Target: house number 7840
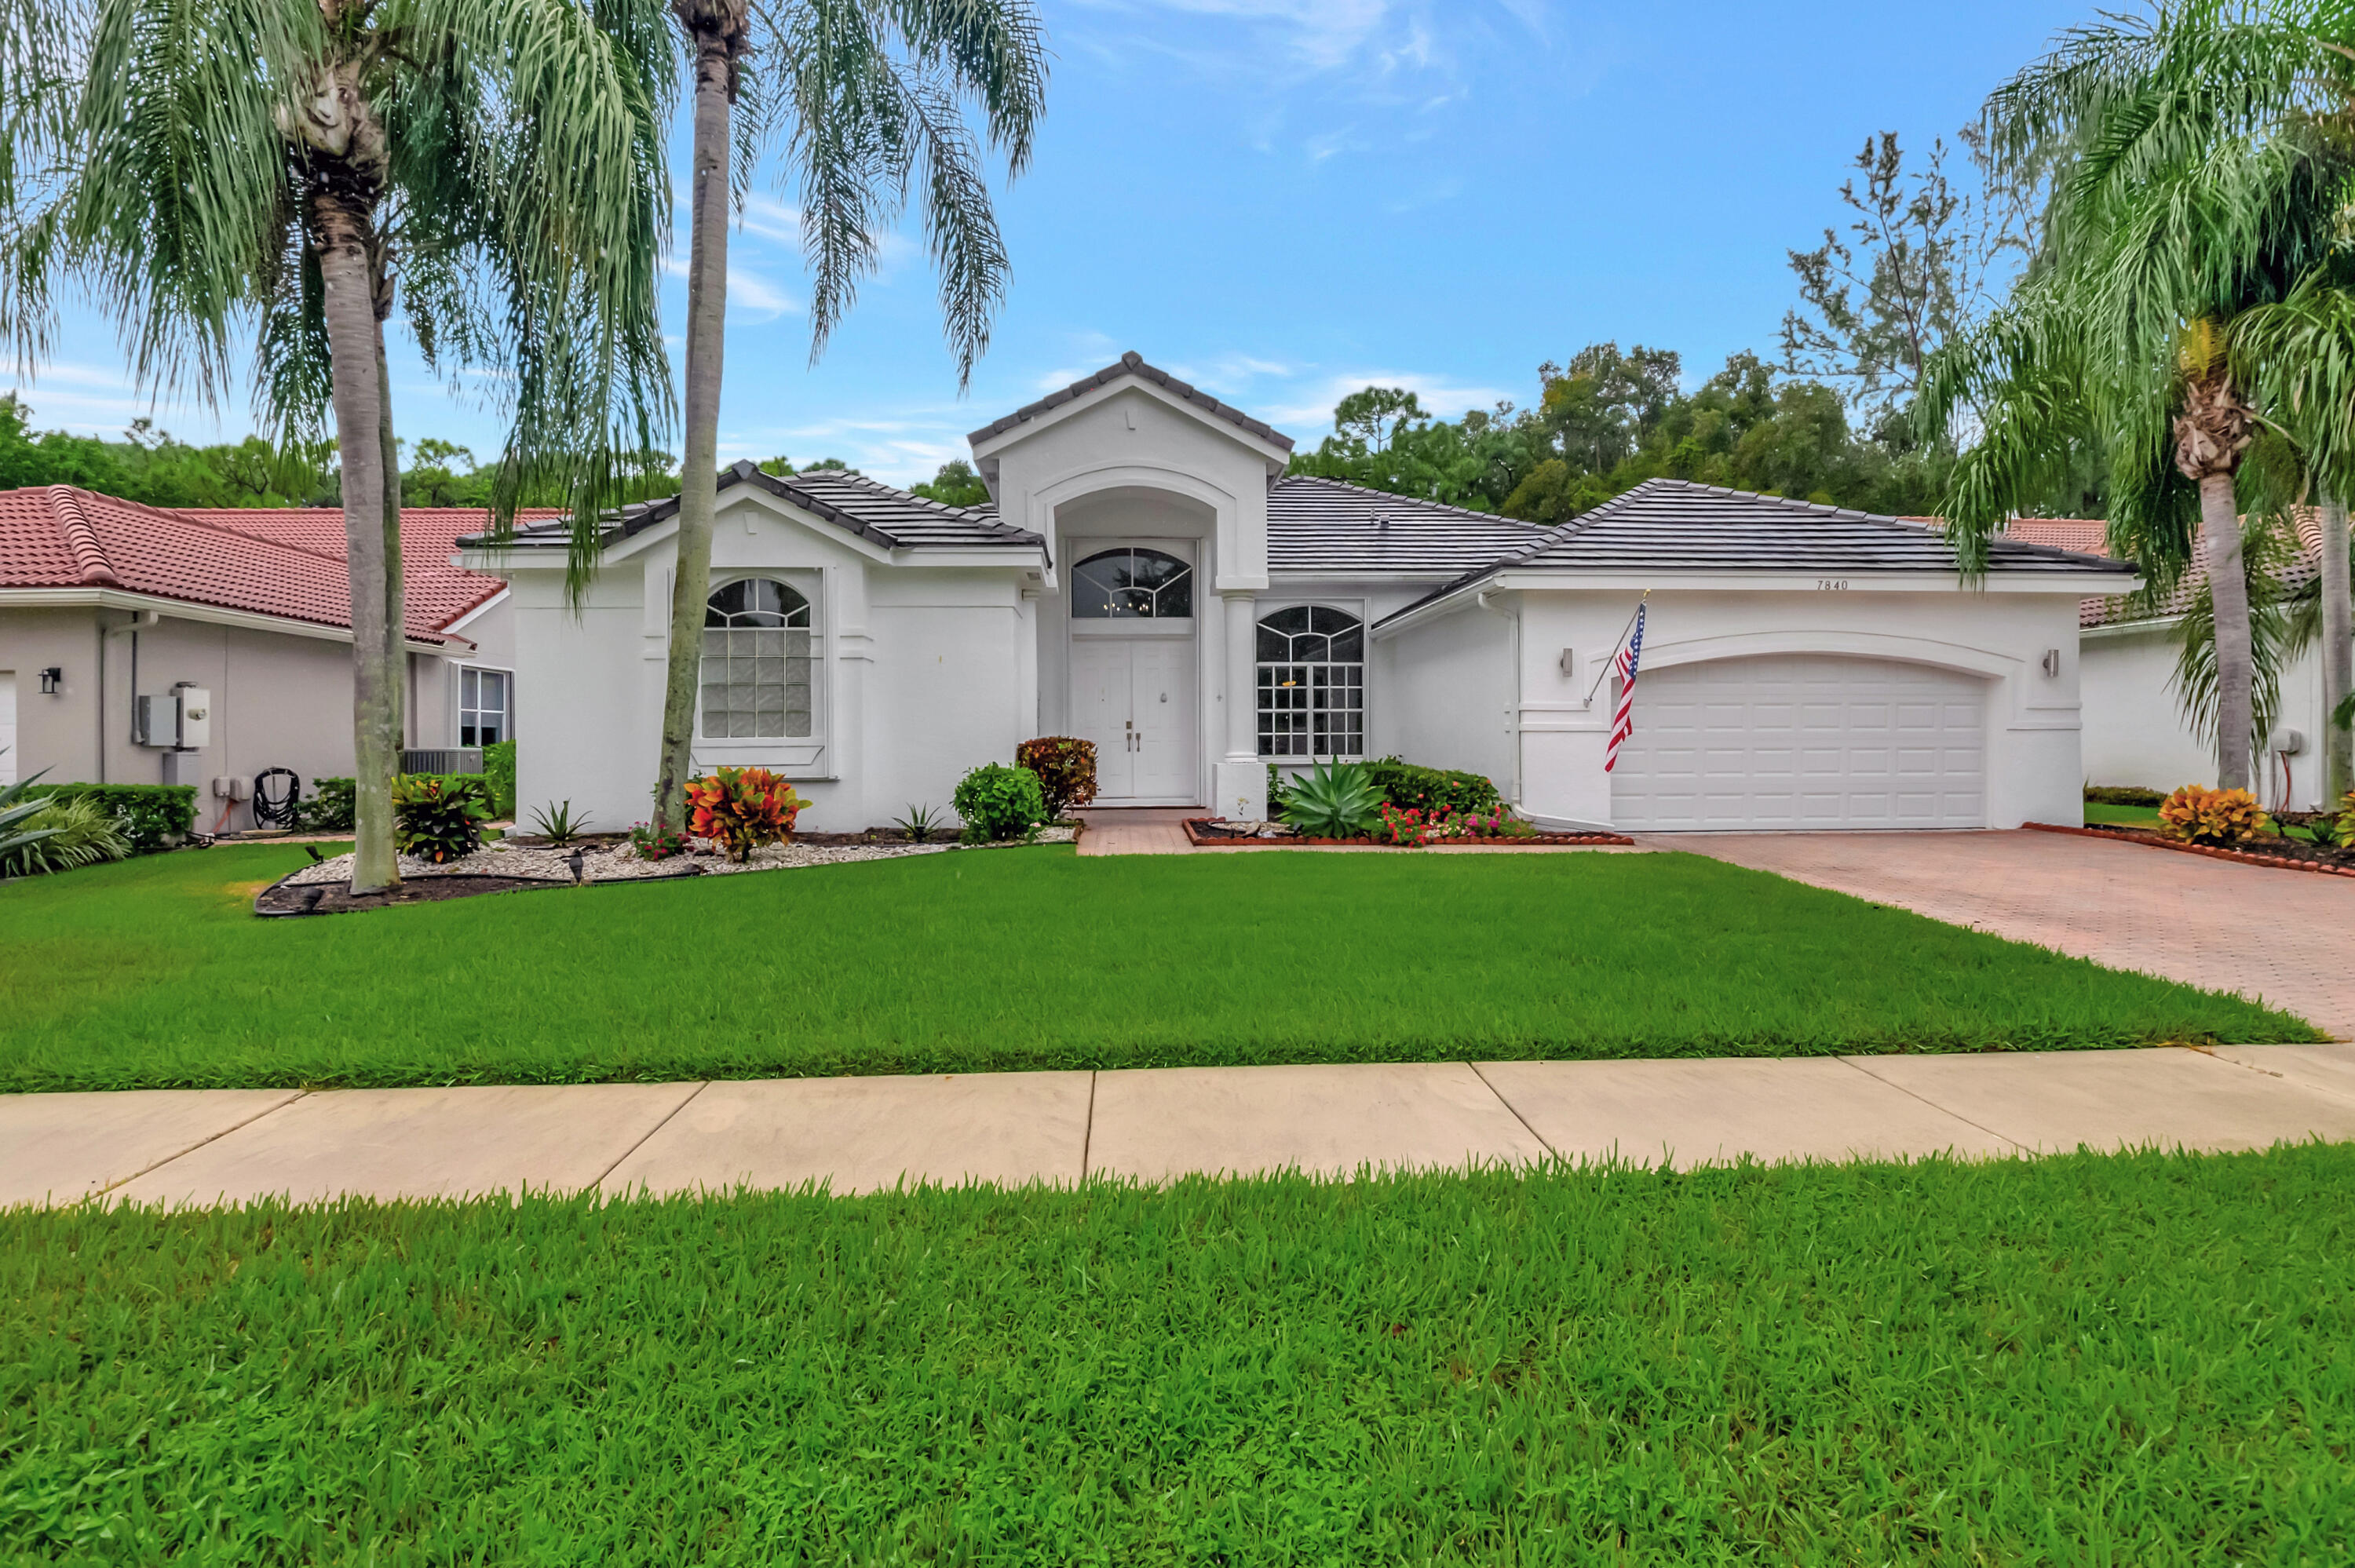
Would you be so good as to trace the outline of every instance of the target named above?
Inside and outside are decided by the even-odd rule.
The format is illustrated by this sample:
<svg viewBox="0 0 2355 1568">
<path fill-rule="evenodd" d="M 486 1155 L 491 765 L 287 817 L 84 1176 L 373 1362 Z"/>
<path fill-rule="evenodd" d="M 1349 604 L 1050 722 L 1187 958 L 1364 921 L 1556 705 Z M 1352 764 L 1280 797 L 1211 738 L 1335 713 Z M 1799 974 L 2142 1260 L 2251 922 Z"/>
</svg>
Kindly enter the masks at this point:
<svg viewBox="0 0 2355 1568">
<path fill-rule="evenodd" d="M 1847 590 L 1849 586 L 1848 579 L 1818 578 L 1817 586 L 1819 590 Z"/>
</svg>

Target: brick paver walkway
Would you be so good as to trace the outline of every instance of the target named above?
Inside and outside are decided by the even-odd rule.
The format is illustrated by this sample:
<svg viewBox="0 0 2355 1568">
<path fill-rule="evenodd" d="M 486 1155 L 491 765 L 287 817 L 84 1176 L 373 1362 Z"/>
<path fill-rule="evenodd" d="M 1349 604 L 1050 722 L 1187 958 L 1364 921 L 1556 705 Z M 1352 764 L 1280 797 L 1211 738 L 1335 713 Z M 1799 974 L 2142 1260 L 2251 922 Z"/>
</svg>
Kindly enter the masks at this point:
<svg viewBox="0 0 2355 1568">
<path fill-rule="evenodd" d="M 1198 853 L 1186 837 L 1181 824 L 1186 818 L 1207 814 L 1199 808 L 1114 808 L 1080 812 L 1085 825 L 1077 852 L 1083 856 L 1137 854 Z"/>
<path fill-rule="evenodd" d="M 2338 1039 L 2355 1038 L 2355 879 L 2236 864 L 2200 856 L 2072 836 L 2023 831 L 1934 833 L 1796 833 L 1652 835 L 1645 841 L 1653 847 L 1691 851 L 2104 963 L 2256 998 L 2311 1021 Z"/>
</svg>

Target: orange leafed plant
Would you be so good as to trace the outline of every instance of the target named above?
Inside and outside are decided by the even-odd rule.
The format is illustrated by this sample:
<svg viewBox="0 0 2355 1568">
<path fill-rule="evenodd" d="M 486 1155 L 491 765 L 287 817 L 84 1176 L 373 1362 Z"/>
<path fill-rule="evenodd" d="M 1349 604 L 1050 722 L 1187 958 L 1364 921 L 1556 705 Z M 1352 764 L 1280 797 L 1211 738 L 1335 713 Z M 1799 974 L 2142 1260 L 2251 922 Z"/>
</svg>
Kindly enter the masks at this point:
<svg viewBox="0 0 2355 1568">
<path fill-rule="evenodd" d="M 798 811 L 810 803 L 796 795 L 790 785 L 764 768 L 719 768 L 712 774 L 687 780 L 687 792 L 691 811 L 690 831 L 694 837 L 718 842 L 731 860 L 743 863 L 761 845 L 790 841 Z"/>
<path fill-rule="evenodd" d="M 2242 843 L 2270 832 L 2274 823 L 2255 797 L 2245 789 L 2212 789 L 2189 784 L 2173 792 L 2158 809 L 2162 831 L 2166 835 L 2194 843 L 2222 845 Z"/>
</svg>

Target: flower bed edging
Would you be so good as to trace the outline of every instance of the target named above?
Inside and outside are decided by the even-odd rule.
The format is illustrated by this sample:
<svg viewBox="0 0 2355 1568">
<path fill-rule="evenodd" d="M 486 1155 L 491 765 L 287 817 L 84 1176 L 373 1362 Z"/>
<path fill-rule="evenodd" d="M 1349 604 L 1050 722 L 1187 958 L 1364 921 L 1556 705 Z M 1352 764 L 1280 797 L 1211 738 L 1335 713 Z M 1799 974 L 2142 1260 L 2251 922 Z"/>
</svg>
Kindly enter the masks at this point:
<svg viewBox="0 0 2355 1568">
<path fill-rule="evenodd" d="M 1541 833 L 1527 837 L 1464 839 L 1419 846 L 1383 843 L 1369 837 L 1348 839 L 1316 837 L 1260 838 L 1231 838 L 1207 836 L 1199 830 L 1221 819 L 1185 819 L 1182 824 L 1189 843 L 1198 848 L 1336 847 L 1386 850 L 1472 848 L 1549 848 L 1591 846 L 1634 846 L 1635 840 L 1621 834 L 1603 832 L 1572 833 Z"/>
<path fill-rule="evenodd" d="M 2136 830 L 2026 822 L 2021 825 L 2027 830 L 2091 837 L 2111 842 L 2131 843 L 2272 868 L 2344 876 L 2355 876 L 2355 867 L 2339 866 L 2215 846 L 2187 843 Z"/>
</svg>

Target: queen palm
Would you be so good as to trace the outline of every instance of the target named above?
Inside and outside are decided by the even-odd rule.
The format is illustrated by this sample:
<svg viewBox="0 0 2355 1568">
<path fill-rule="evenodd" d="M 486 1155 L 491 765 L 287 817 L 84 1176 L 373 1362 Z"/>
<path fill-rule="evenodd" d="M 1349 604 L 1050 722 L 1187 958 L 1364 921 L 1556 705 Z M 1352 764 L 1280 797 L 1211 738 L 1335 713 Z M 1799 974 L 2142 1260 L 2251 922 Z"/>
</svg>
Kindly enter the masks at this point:
<svg viewBox="0 0 2355 1568">
<path fill-rule="evenodd" d="M 1046 79 L 1038 23 L 1030 0 L 791 0 L 765 8 L 743 0 L 671 0 L 691 61 L 693 97 L 682 467 L 666 699 L 655 796 L 657 820 L 681 828 L 693 741 L 717 485 L 717 434 L 725 323 L 728 228 L 732 195 L 777 134 L 786 140 L 813 286 L 813 361 L 876 263 L 879 230 L 896 219 L 915 180 L 961 389 L 986 344 L 1008 270 L 977 143 L 965 114 L 977 109 L 988 143 L 1003 151 L 1011 175 L 1028 164 Z M 741 135 L 734 121 L 740 100 L 747 111 Z"/>
<path fill-rule="evenodd" d="M 453 376 L 484 370 L 513 424 L 501 471 L 502 517 L 524 485 L 564 494 L 586 535 L 617 480 L 623 452 L 642 450 L 666 412 L 667 376 L 655 311 L 654 270 L 667 200 L 660 143 L 671 72 L 666 19 L 649 0 L 0 0 L 0 58 L 12 72 L 0 130 L 0 330 L 28 362 L 45 355 L 55 332 L 54 289 L 75 282 L 116 321 L 138 385 L 218 405 L 250 347 L 256 404 L 283 443 L 336 441 L 346 526 L 354 641 L 357 850 L 353 891 L 374 892 L 398 881 L 389 800 L 401 737 L 402 625 L 396 471 L 383 324 L 400 307 L 429 362 Z"/>
<path fill-rule="evenodd" d="M 1983 121 L 1998 167 L 2055 167 L 2044 249 L 2006 307 L 1937 358 L 1916 411 L 1924 429 L 1944 434 L 1968 409 L 1981 431 L 1957 465 L 1945 503 L 1949 529 L 1967 567 L 1977 569 L 1988 537 L 2037 495 L 2078 442 L 2097 441 L 2111 461 L 2112 547 L 2135 557 L 2162 588 L 2185 568 L 2197 540 L 2211 585 L 2219 781 L 2243 789 L 2252 782 L 2254 658 L 2235 481 L 2259 430 L 2286 408 L 2265 406 L 2266 380 L 2242 350 L 2248 326 L 2333 266 L 2332 225 L 2349 164 L 2331 138 L 2307 133 L 2331 104 L 2323 71 L 2342 12 L 2336 5 L 2253 9 L 2202 3 L 2164 8 L 2149 22 L 2115 19 L 2072 32 L 2055 54 L 2021 73 L 1990 99 Z"/>
</svg>

